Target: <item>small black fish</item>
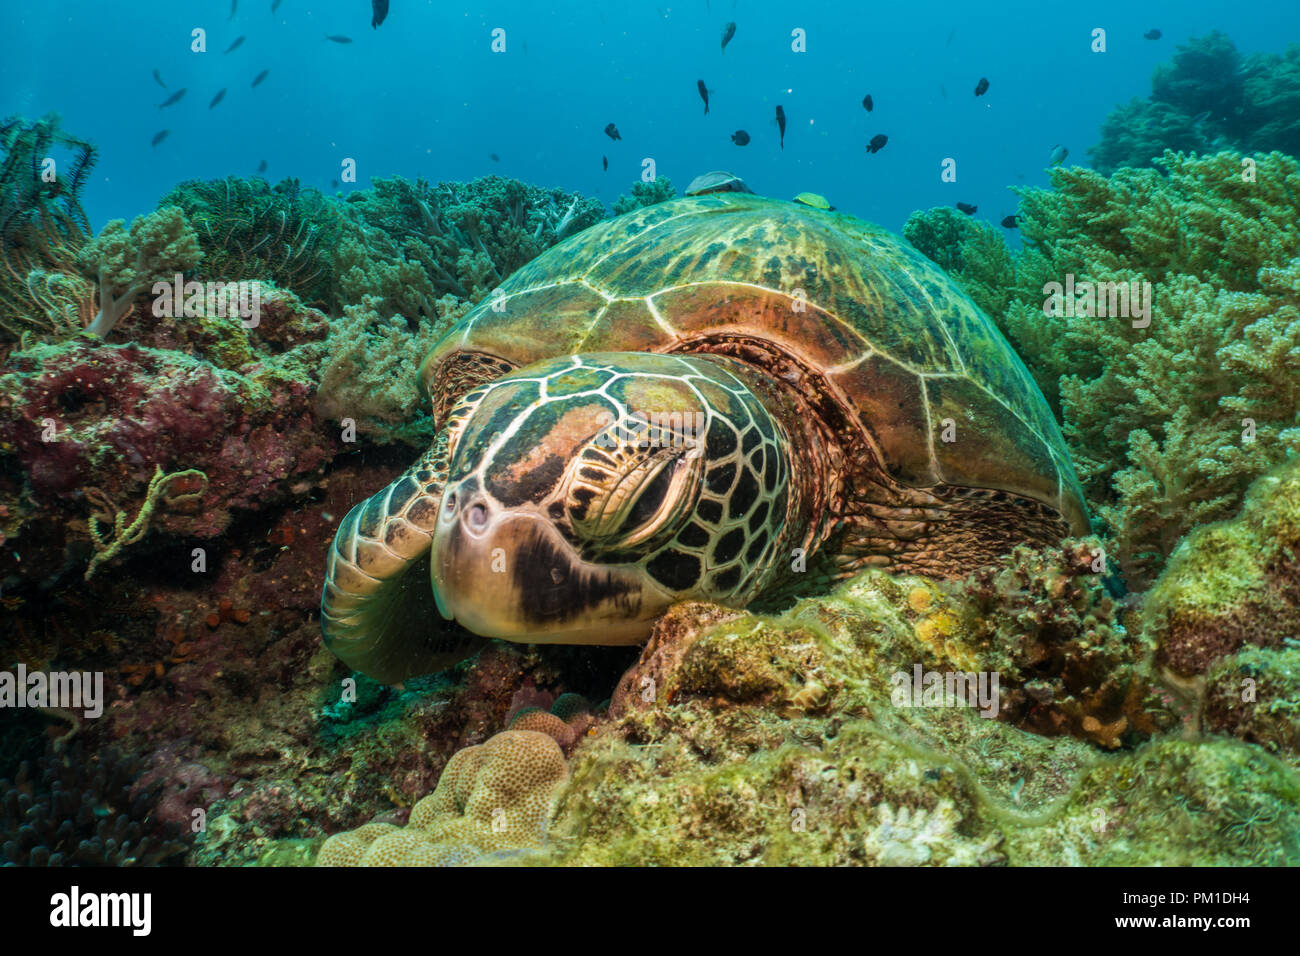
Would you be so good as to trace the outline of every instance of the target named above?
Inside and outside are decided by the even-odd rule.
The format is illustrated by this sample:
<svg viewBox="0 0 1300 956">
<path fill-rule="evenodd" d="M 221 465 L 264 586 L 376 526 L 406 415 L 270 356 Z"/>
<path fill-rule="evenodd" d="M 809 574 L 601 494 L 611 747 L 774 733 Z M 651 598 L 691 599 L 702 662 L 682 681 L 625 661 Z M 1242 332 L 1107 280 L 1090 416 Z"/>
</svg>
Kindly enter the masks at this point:
<svg viewBox="0 0 1300 956">
<path fill-rule="evenodd" d="M 750 140 L 749 134 L 744 130 L 738 130 L 731 135 L 731 141 L 738 146 L 745 146 L 749 144 Z"/>
<path fill-rule="evenodd" d="M 873 100 L 870 94 L 863 96 L 862 105 L 867 112 L 872 112 L 874 105 Z"/>
<path fill-rule="evenodd" d="M 1005 228 L 1012 229 L 1018 227 L 1018 216 L 1013 214 L 1005 217 L 1001 220 L 1001 225 Z"/>
<path fill-rule="evenodd" d="M 989 86 L 989 81 L 985 78 L 981 78 L 977 84 L 974 92 L 975 96 L 981 96 L 986 92 Z"/>
<path fill-rule="evenodd" d="M 239 35 L 224 52 L 226 54 L 228 54 L 244 43 L 245 35 Z"/>
<path fill-rule="evenodd" d="M 282 0 L 272 0 L 271 7 L 271 13 L 274 14 L 282 3 Z"/>
<path fill-rule="evenodd" d="M 608 160 L 606 156 L 602 155 L 602 166 L 603 170 L 607 171 L 609 166 Z"/>
<path fill-rule="evenodd" d="M 335 189 L 339 189 L 339 182 L 336 178 L 331 181 L 331 188 Z"/>
<path fill-rule="evenodd" d="M 164 141 L 170 133 L 170 129 L 164 129 L 155 134 L 150 144 L 155 147 Z"/>
<path fill-rule="evenodd" d="M 1144 38 L 1151 40 L 1159 40 L 1162 36 L 1162 32 L 1158 29 L 1153 29 L 1144 34 Z"/>
<path fill-rule="evenodd" d="M 697 89 L 704 103 L 704 113 L 706 116 L 709 112 L 709 92 L 703 79 L 697 80 Z"/>
<path fill-rule="evenodd" d="M 350 37 L 342 35 L 326 35 L 325 39 L 341 44 L 349 44 L 353 42 Z"/>
<path fill-rule="evenodd" d="M 263 173 L 267 170 L 268 164 L 266 160 L 262 159 L 259 164 L 257 170 L 258 173 Z"/>
<path fill-rule="evenodd" d="M 214 97 L 209 106 L 209 110 L 217 105 L 224 97 L 226 92 L 226 88 L 222 88 Z"/>
<path fill-rule="evenodd" d="M 885 146 L 888 141 L 887 135 L 883 134 L 876 134 L 866 147 L 866 151 L 871 154 L 877 153 Z"/>
<path fill-rule="evenodd" d="M 160 72 L 156 67 L 153 71 L 153 77 L 155 80 L 161 87 L 166 88 L 166 83 L 161 79 Z"/>
<path fill-rule="evenodd" d="M 232 4 L 230 13 L 227 20 L 233 19 L 237 11 L 237 4 L 238 0 L 232 0 Z"/>
<path fill-rule="evenodd" d="M 722 53 L 725 54 L 725 48 L 734 36 L 736 31 L 736 23 L 729 22 L 724 25 L 722 35 L 721 45 Z"/>
<path fill-rule="evenodd" d="M 780 147 L 783 151 L 783 140 L 786 127 L 786 117 L 782 105 L 777 105 L 775 109 L 776 121 L 779 127 L 780 139 Z"/>
<path fill-rule="evenodd" d="M 490 160 L 494 162 L 499 162 L 500 158 L 498 154 L 494 153 L 490 153 L 489 156 Z"/>
<path fill-rule="evenodd" d="M 970 204 L 961 202 L 957 202 L 956 207 L 962 212 L 969 216 L 975 214 L 977 211 L 977 206 Z"/>
<path fill-rule="evenodd" d="M 251 86 L 254 88 L 264 81 L 269 74 L 269 69 L 263 69 L 253 80 Z"/>
<path fill-rule="evenodd" d="M 621 136 L 615 124 L 611 122 L 604 129 L 605 134 L 613 140 L 621 140 Z"/>
<path fill-rule="evenodd" d="M 389 0 L 371 0 L 372 4 L 372 28 L 376 28 L 383 23 L 389 11 Z"/>
<path fill-rule="evenodd" d="M 184 97 L 187 91 L 186 87 L 181 89 L 174 93 L 159 105 L 158 109 L 161 109 L 174 104 Z"/>
</svg>

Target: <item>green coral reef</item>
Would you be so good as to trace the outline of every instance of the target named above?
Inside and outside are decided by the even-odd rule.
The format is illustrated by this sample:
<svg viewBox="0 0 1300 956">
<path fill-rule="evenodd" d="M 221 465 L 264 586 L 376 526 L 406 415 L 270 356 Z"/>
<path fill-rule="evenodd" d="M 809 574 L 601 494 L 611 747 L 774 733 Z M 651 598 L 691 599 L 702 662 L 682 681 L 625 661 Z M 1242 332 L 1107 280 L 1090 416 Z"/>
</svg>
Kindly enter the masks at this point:
<svg viewBox="0 0 1300 956">
<path fill-rule="evenodd" d="M 1108 175 L 1121 167 L 1149 167 L 1167 150 L 1204 153 L 1228 149 L 1245 153 L 1280 151 L 1300 156 L 1300 44 L 1291 44 L 1282 55 L 1258 52 L 1243 57 L 1228 36 L 1217 30 L 1179 47 L 1171 62 L 1157 66 L 1152 79 L 1152 92 L 1146 100 L 1135 98 L 1115 109 L 1104 122 L 1098 144 L 1088 151 L 1096 170 Z"/>
<path fill-rule="evenodd" d="M 513 726 L 478 748 L 458 753 L 405 829 L 379 821 L 331 837 L 319 854 L 318 865 L 500 864 L 551 865 L 1294 865 L 1300 862 L 1300 776 L 1295 771 L 1294 734 L 1269 749 L 1241 742 L 1269 734 L 1289 719 L 1262 696 L 1253 713 L 1235 715 L 1247 732 L 1202 734 L 1199 723 L 1218 706 L 1211 698 L 1194 707 L 1151 685 L 1146 641 L 1128 641 L 1089 562 L 1097 542 L 1078 540 L 1044 556 L 1019 551 L 1002 566 L 955 585 L 868 570 L 825 597 L 806 599 L 776 617 L 699 604 L 680 605 L 666 616 L 602 713 L 564 763 L 561 737 L 547 725 L 526 736 Z M 915 671 L 978 670 L 1005 661 L 1004 705 L 998 715 L 982 714 L 973 693 L 932 700 L 913 694 Z M 1294 691 L 1294 662 L 1287 682 L 1273 693 Z"/>
<path fill-rule="evenodd" d="M 1051 189 L 1019 189 L 1019 249 L 982 221 L 944 208 L 914 214 L 903 235 L 956 279 L 1009 338 L 1058 416 L 1094 516 L 1094 535 L 1013 553 L 954 582 L 870 570 L 768 615 L 696 603 L 674 607 L 641 651 L 491 646 L 452 672 L 387 688 L 351 674 L 319 645 L 320 556 L 347 508 L 400 473 L 402 461 L 434 436 L 414 375 L 420 358 L 459 317 L 540 252 L 606 217 L 598 200 L 490 175 L 466 184 L 385 178 L 340 198 L 286 181 L 236 177 L 180 183 L 149 213 L 92 234 L 78 201 L 95 153 L 49 118 L 0 122 L 0 353 L 5 359 L 0 429 L 0 542 L 48 581 L 74 565 L 93 605 L 118 592 L 137 601 L 134 643 L 114 732 L 125 739 L 184 721 L 197 748 L 180 767 L 212 812 L 189 862 L 279 865 L 1300 865 L 1300 229 L 1300 51 L 1242 57 L 1220 33 L 1192 41 L 1155 74 L 1151 99 L 1125 105 L 1106 123 L 1096 167 L 1051 169 Z M 154 281 L 258 279 L 263 321 L 250 328 L 206 309 L 155 320 L 144 303 Z M 157 542 L 241 535 L 204 595 L 127 567 Z M 1150 315 L 1101 315 L 1053 287 L 1151 288 Z M 49 661 L 87 621 L 64 610 L 22 640 Z M 615 215 L 674 197 L 663 176 L 618 198 Z M 38 437 L 31 412 L 57 423 L 58 441 Z M 36 176 L 46 155 L 60 158 L 55 184 Z M 119 635 L 97 630 L 81 643 L 118 647 Z"/>
<path fill-rule="evenodd" d="M 1280 153 L 1251 156 L 1224 152 L 1203 158 L 1166 152 L 1155 169 L 1121 169 L 1109 178 L 1080 167 L 1052 169 L 1052 189 L 1019 190 L 1023 249 L 1013 255 L 984 225 L 955 219 L 948 209 L 914 214 L 905 232 L 921 251 L 947 267 L 1003 329 L 1056 409 L 1087 494 L 1106 526 L 1109 549 L 1134 590 L 1148 587 L 1180 540 L 1194 527 L 1231 516 L 1253 480 L 1300 449 L 1300 237 L 1293 226 L 1300 203 L 1300 162 Z M 1150 283 L 1153 293 L 1149 323 L 1047 307 L 1049 283 L 1064 283 L 1069 275 L 1075 283 Z"/>
</svg>

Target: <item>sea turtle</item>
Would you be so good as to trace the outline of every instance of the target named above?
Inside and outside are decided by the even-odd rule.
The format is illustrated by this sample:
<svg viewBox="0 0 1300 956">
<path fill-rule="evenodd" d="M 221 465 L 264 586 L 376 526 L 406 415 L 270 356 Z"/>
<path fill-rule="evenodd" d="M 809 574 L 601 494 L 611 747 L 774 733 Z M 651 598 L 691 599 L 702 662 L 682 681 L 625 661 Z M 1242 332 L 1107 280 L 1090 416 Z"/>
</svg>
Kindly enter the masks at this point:
<svg viewBox="0 0 1300 956">
<path fill-rule="evenodd" d="M 664 202 L 605 221 L 557 245 L 514 273 L 437 342 L 418 372 L 438 433 L 432 445 L 407 473 L 347 514 L 329 548 L 321 624 L 328 647 L 349 665 L 387 683 L 443 667 L 471 650 L 470 635 L 438 620 L 437 610 L 476 634 L 528 643 L 628 644 L 645 640 L 655 619 L 676 600 L 703 599 L 737 607 L 783 600 L 871 565 L 952 578 L 1025 543 L 1045 544 L 1089 529 L 1081 491 L 1053 416 L 1027 370 L 992 323 L 952 281 L 904 240 L 847 215 L 730 191 Z"/>
<path fill-rule="evenodd" d="M 752 194 L 752 190 L 736 175 L 725 171 L 710 171 L 694 178 L 686 189 L 686 197 L 723 192 L 735 192 Z"/>
</svg>

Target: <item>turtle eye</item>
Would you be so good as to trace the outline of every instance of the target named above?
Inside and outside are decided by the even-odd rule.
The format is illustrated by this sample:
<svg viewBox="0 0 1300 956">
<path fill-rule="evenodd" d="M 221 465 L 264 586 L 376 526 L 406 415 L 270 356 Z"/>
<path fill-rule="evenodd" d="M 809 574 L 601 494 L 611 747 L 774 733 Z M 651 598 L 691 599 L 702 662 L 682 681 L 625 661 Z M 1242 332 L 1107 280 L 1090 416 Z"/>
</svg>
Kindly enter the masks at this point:
<svg viewBox="0 0 1300 956">
<path fill-rule="evenodd" d="M 581 480 L 569 488 L 569 513 L 575 531 L 592 543 L 602 547 L 622 549 L 637 546 L 656 537 L 662 532 L 675 530 L 675 519 L 693 508 L 703 476 L 702 458 L 680 450 L 645 457 L 621 469 L 600 474 L 601 470 L 587 467 L 580 472 Z"/>
</svg>

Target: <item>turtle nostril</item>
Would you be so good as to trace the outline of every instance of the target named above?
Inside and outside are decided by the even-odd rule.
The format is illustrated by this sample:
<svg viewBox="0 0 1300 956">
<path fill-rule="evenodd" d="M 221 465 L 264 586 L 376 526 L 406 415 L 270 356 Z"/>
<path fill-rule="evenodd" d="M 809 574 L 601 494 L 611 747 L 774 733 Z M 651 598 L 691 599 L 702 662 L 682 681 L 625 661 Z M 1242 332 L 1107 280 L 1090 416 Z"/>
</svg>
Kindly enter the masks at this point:
<svg viewBox="0 0 1300 956">
<path fill-rule="evenodd" d="M 466 522 L 470 529 L 474 531 L 481 531 L 488 525 L 488 509 L 481 503 L 476 503 L 469 508 L 466 513 Z"/>
<path fill-rule="evenodd" d="M 456 510 L 456 496 L 454 492 L 451 492 L 444 497 L 444 502 L 443 506 L 445 511 L 450 515 Z"/>
</svg>

